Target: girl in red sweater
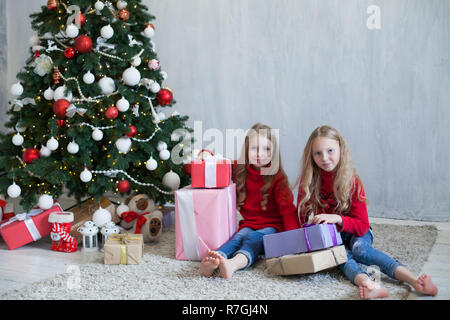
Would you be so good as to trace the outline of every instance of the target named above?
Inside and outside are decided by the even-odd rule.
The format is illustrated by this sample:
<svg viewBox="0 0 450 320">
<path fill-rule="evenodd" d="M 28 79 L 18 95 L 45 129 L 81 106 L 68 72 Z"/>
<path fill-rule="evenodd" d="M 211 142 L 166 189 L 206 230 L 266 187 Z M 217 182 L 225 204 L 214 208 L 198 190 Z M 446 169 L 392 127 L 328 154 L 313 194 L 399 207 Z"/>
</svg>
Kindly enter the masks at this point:
<svg viewBox="0 0 450 320">
<path fill-rule="evenodd" d="M 311 213 L 313 214 L 312 223 L 328 223 L 335 224 L 340 232 L 347 251 L 348 261 L 339 267 L 350 281 L 359 287 L 359 294 L 361 298 L 366 299 L 387 297 L 388 292 L 377 283 L 372 281 L 365 265 L 377 265 L 382 272 L 395 279 L 407 282 L 420 292 L 429 295 L 436 295 L 438 290 L 427 274 L 417 277 L 398 261 L 372 247 L 373 237 L 368 217 L 364 188 L 351 159 L 350 151 L 342 135 L 334 128 L 327 126 L 322 126 L 315 129 L 311 135 L 304 149 L 298 194 L 297 204 L 301 225 L 307 223 Z"/>
<path fill-rule="evenodd" d="M 235 271 L 249 268 L 264 251 L 263 242 L 263 235 L 299 228 L 299 223 L 296 213 L 296 209 L 293 203 L 293 195 L 289 185 L 287 177 L 282 168 L 277 140 L 272 129 L 266 125 L 256 124 L 246 134 L 244 146 L 237 164 L 233 165 L 233 180 L 236 184 L 236 193 L 237 208 L 243 218 L 239 223 L 238 229 L 234 236 L 216 251 L 209 251 L 208 256 L 201 260 L 201 272 L 203 276 L 210 277 L 217 271 L 221 278 L 231 278 Z"/>
</svg>

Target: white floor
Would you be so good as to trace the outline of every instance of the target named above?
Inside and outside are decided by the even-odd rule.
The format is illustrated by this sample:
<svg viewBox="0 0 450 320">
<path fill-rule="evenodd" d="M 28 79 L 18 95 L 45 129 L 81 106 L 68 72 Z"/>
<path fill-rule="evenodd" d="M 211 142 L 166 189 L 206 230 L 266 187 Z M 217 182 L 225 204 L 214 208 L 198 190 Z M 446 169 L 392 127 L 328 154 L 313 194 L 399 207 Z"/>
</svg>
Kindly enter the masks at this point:
<svg viewBox="0 0 450 320">
<path fill-rule="evenodd" d="M 67 253 L 55 252 L 50 249 L 50 239 L 47 237 L 38 241 L 10 251 L 2 239 L 0 241 L 0 294 L 13 289 L 17 289 L 27 284 L 45 279 L 59 273 L 73 272 L 73 266 L 85 263 L 89 261 L 101 261 L 103 258 L 103 252 L 84 252 L 79 250 L 75 253 Z M 438 230 L 438 236 L 427 261 L 424 266 L 422 272 L 429 274 L 439 289 L 439 294 L 435 297 L 418 296 L 414 292 L 410 294 L 409 299 L 450 299 L 450 223 L 440 223 L 374 218 L 370 217 L 371 222 L 378 223 L 408 225 L 435 225 Z"/>
</svg>

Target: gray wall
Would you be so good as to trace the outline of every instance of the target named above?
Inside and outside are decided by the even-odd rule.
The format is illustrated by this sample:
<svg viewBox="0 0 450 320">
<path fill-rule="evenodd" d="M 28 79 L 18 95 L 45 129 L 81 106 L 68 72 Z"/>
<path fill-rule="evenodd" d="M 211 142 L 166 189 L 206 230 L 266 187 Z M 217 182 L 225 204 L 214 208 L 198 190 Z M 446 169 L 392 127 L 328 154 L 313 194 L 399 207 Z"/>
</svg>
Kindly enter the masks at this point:
<svg viewBox="0 0 450 320">
<path fill-rule="evenodd" d="M 371 0 L 185 0 L 146 1 L 151 12 L 156 16 L 156 48 L 164 70 L 168 72 L 167 85 L 173 89 L 177 104 L 174 109 L 194 120 L 203 120 L 203 129 L 247 129 L 257 120 L 279 129 L 283 164 L 292 182 L 297 178 L 302 151 L 310 132 L 320 124 L 329 124 L 340 130 L 349 142 L 355 163 L 363 180 L 370 203 L 369 216 L 441 221 L 450 221 L 450 172 L 446 165 L 450 160 L 449 126 L 450 114 L 450 1 L 446 0 Z M 8 51 L 7 70 L 7 83 L 2 84 L 2 89 L 9 88 L 28 55 L 28 41 L 31 31 L 28 15 L 47 1 L 21 0 L 7 3 Z M 366 24 L 370 16 L 366 10 L 371 4 L 380 7 L 380 29 L 369 29 Z"/>
</svg>

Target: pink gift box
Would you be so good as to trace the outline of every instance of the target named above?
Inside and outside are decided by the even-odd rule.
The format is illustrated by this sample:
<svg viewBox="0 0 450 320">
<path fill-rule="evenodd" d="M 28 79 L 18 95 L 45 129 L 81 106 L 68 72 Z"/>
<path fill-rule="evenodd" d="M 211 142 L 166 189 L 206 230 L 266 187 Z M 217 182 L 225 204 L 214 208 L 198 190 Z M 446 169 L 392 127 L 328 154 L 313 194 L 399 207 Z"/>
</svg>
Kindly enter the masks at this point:
<svg viewBox="0 0 450 320">
<path fill-rule="evenodd" d="M 49 213 L 63 211 L 59 204 L 55 203 L 52 208 L 47 210 L 33 209 L 29 212 L 16 215 L 8 221 L 0 225 L 0 232 L 5 242 L 10 250 L 15 249 L 31 242 L 39 240 L 41 238 L 49 235 L 51 231 L 51 225 L 48 221 Z"/>
<path fill-rule="evenodd" d="M 206 160 L 196 160 L 191 163 L 191 172 L 192 188 L 221 188 L 229 186 L 232 182 L 231 175 L 232 170 L 231 165 L 231 160 L 227 159 L 215 159 L 211 158 Z"/>
<path fill-rule="evenodd" d="M 207 249 L 216 250 L 231 238 L 236 231 L 236 185 L 233 183 L 224 188 L 214 189 L 196 189 L 189 186 L 175 191 L 175 224 L 176 246 L 176 260 L 200 260 L 207 255 Z"/>
</svg>

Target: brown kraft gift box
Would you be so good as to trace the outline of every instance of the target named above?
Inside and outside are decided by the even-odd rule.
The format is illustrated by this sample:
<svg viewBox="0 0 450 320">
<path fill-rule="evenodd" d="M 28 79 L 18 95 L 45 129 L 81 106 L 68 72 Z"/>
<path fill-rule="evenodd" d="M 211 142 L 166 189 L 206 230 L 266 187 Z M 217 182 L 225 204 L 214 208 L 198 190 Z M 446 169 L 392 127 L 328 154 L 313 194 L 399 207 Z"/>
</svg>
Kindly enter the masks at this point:
<svg viewBox="0 0 450 320">
<path fill-rule="evenodd" d="M 139 264 L 142 258 L 144 249 L 143 234 L 113 234 L 108 237 L 104 246 L 104 264 Z"/>
<path fill-rule="evenodd" d="M 346 262 L 347 258 L 346 250 L 344 245 L 338 246 L 323 250 L 313 252 L 287 255 L 276 258 L 266 259 L 266 269 L 269 274 L 278 275 L 290 275 L 314 273 L 337 266 Z"/>
<path fill-rule="evenodd" d="M 71 235 L 75 238 L 78 243 L 82 243 L 82 235 L 76 230 L 80 227 L 87 221 L 91 220 L 94 213 L 100 206 L 104 209 L 108 210 L 111 214 L 113 222 L 116 224 L 120 223 L 120 219 L 116 213 L 116 208 L 114 204 L 110 200 L 105 197 L 101 197 L 100 202 L 96 202 L 91 199 L 83 203 L 80 208 L 78 205 L 70 210 L 74 215 L 74 220 L 71 226 Z"/>
</svg>

